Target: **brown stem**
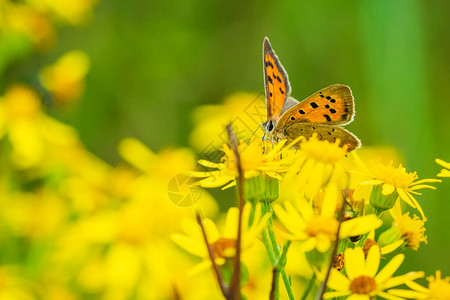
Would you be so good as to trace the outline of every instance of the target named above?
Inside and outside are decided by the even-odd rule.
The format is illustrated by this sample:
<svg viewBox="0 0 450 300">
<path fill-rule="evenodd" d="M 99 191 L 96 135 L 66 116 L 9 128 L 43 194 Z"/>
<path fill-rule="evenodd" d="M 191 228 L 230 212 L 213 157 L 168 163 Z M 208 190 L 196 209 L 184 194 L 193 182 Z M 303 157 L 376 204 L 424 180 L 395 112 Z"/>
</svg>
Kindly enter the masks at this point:
<svg viewBox="0 0 450 300">
<path fill-rule="evenodd" d="M 244 174 L 241 163 L 240 156 L 238 150 L 238 139 L 236 135 L 229 124 L 226 127 L 228 135 L 230 141 L 230 145 L 234 153 L 235 157 L 236 164 L 238 172 L 237 184 L 239 196 L 239 209 L 238 230 L 236 242 L 236 251 L 234 263 L 234 268 L 230 288 L 231 286 L 230 296 L 235 300 L 241 300 L 240 281 L 241 257 L 241 250 L 242 228 L 242 214 L 245 201 L 244 198 Z"/>
<path fill-rule="evenodd" d="M 202 219 L 199 212 L 197 210 L 196 214 L 196 218 L 198 223 L 201 228 L 202 234 L 205 242 L 207 246 L 209 257 L 212 263 L 213 269 L 217 279 L 220 288 L 223 295 L 226 299 L 230 299 L 229 296 L 229 289 L 225 284 L 223 278 L 215 261 L 213 252 L 207 238 L 206 232 L 203 225 Z"/>
<path fill-rule="evenodd" d="M 327 271 L 324 280 L 321 285 L 319 289 L 319 293 L 317 295 L 316 299 L 321 300 L 323 299 L 324 294 L 326 290 L 327 284 L 331 271 L 333 265 L 339 242 L 339 235 L 345 208 L 345 196 L 343 195 L 342 194 L 343 198 L 341 208 L 338 215 L 338 228 L 336 233 L 336 237 L 334 242 L 333 249 L 331 253 L 330 263 L 327 269 Z"/>
<path fill-rule="evenodd" d="M 269 299 L 272 300 L 276 299 L 275 298 L 277 286 L 278 276 L 278 269 L 275 265 L 272 270 L 272 276 L 273 276 L 272 280 L 272 284 L 271 288 L 270 295 Z"/>
</svg>

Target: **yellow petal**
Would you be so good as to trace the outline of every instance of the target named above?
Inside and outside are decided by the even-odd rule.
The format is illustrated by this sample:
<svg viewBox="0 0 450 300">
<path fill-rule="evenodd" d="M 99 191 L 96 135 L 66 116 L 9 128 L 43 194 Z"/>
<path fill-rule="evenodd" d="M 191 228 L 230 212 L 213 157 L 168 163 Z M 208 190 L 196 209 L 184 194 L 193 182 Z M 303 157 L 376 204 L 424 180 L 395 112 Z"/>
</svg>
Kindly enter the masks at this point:
<svg viewBox="0 0 450 300">
<path fill-rule="evenodd" d="M 354 294 L 350 295 L 347 299 L 348 300 L 370 300 L 370 296 L 369 295 L 361 294 Z"/>
<path fill-rule="evenodd" d="M 411 186 L 410 189 L 411 190 L 424 189 L 426 188 L 436 190 L 436 187 L 428 185 L 413 185 L 415 186 Z"/>
<path fill-rule="evenodd" d="M 330 183 L 327 187 L 325 191 L 324 197 L 322 205 L 321 214 L 324 217 L 333 217 L 335 213 L 337 201 L 339 197 L 339 192 L 337 187 L 336 184 Z"/>
<path fill-rule="evenodd" d="M 405 240 L 401 239 L 397 241 L 381 248 L 381 252 L 382 254 L 386 254 L 390 253 L 394 251 L 404 243 L 404 241 Z"/>
<path fill-rule="evenodd" d="M 327 286 L 329 288 L 340 291 L 348 291 L 350 283 L 349 279 L 346 277 L 340 272 L 333 268 L 331 271 L 329 279 Z"/>
<path fill-rule="evenodd" d="M 345 251 L 345 264 L 348 278 L 352 280 L 354 278 L 361 275 L 365 266 L 364 255 L 362 248 L 356 248 L 352 249 L 348 247 Z"/>
<path fill-rule="evenodd" d="M 391 260 L 375 277 L 377 284 L 381 284 L 387 280 L 395 273 L 402 263 L 404 259 L 404 254 L 398 254 L 392 259 Z"/>
<path fill-rule="evenodd" d="M 414 299 L 429 299 L 428 291 L 426 289 L 426 294 L 415 291 L 400 289 L 392 289 L 387 291 L 390 294 L 401 297 L 405 298 Z"/>
<path fill-rule="evenodd" d="M 392 194 L 395 190 L 395 186 L 394 186 L 390 184 L 386 183 L 382 185 L 382 194 L 384 195 L 388 195 Z"/>
<path fill-rule="evenodd" d="M 391 215 L 394 220 L 402 216 L 401 204 L 400 201 L 396 201 L 393 208 L 389 210 L 389 211 Z"/>
<path fill-rule="evenodd" d="M 403 298 L 388 294 L 388 293 L 381 291 L 380 291 L 376 294 L 379 296 L 383 297 L 384 299 L 393 300 L 404 300 Z"/>
<path fill-rule="evenodd" d="M 365 275 L 372 277 L 374 277 L 376 274 L 378 270 L 380 262 L 380 249 L 377 245 L 373 245 L 369 250 L 366 261 L 366 268 Z"/>
<path fill-rule="evenodd" d="M 435 158 L 435 162 L 443 167 L 447 169 L 450 169 L 450 163 L 449 163 L 437 158 L 436 160 Z"/>
<path fill-rule="evenodd" d="M 352 219 L 342 222 L 341 227 L 340 234 L 340 238 L 342 238 L 361 235 L 378 228 L 382 225 L 382 220 L 377 217 L 373 214 L 372 214 Z"/>
<path fill-rule="evenodd" d="M 397 188 L 397 191 L 401 199 L 407 203 L 409 205 L 414 208 L 416 208 L 414 204 L 410 199 L 410 198 L 405 190 L 400 188 Z"/>
<path fill-rule="evenodd" d="M 323 297 L 323 299 L 329 299 L 341 297 L 350 294 L 350 291 L 348 290 L 339 290 L 341 291 L 327 292 L 325 293 Z M 330 287 L 329 284 L 328 287 Z"/>
<path fill-rule="evenodd" d="M 416 279 L 424 277 L 424 272 L 420 271 L 421 272 L 411 272 L 404 275 L 399 276 L 390 278 L 380 285 L 380 289 L 385 289 L 400 285 L 405 283 L 409 281 L 412 281 Z"/>
<path fill-rule="evenodd" d="M 405 283 L 408 287 L 416 291 L 424 293 L 428 293 L 429 290 L 426 288 L 420 285 L 413 281 L 409 281 Z"/>
<path fill-rule="evenodd" d="M 228 211 L 226 215 L 225 226 L 223 233 L 224 238 L 230 238 L 235 239 L 237 236 L 238 228 L 239 210 L 237 207 L 233 207 L 228 210 Z"/>
</svg>

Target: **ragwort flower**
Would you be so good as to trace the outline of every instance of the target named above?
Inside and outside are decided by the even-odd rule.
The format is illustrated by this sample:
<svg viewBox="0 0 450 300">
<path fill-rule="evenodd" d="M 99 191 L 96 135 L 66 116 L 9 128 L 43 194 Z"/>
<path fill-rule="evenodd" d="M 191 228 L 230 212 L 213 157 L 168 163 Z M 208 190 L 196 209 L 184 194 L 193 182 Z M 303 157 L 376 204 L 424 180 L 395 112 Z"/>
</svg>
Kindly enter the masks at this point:
<svg viewBox="0 0 450 300">
<path fill-rule="evenodd" d="M 288 155 L 289 152 L 293 152 L 288 146 L 283 148 L 286 142 L 285 140 L 281 141 L 273 148 L 268 149 L 267 153 L 264 152 L 262 143 L 259 139 L 255 139 L 249 143 L 251 144 L 241 143 L 238 147 L 241 165 L 243 169 L 245 178 L 251 178 L 263 175 L 281 180 L 281 174 L 287 171 L 287 167 L 292 161 L 293 155 Z M 233 150 L 226 145 L 221 148 L 224 153 L 220 163 L 209 162 L 205 160 L 201 160 L 197 163 L 205 167 L 215 169 L 214 171 L 198 172 L 189 172 L 189 174 L 195 177 L 202 178 L 197 185 L 208 188 L 224 186 L 223 189 L 225 189 L 235 185 L 235 179 L 238 175 L 235 156 Z"/>
<path fill-rule="evenodd" d="M 407 172 L 405 168 L 400 164 L 398 167 L 394 167 L 392 163 L 386 165 L 379 162 L 374 162 L 368 167 L 363 163 L 356 153 L 352 152 L 356 162 L 365 174 L 371 178 L 371 180 L 361 182 L 361 184 L 372 185 L 374 188 L 379 189 L 380 199 L 387 198 L 394 199 L 390 207 L 385 207 L 382 209 L 387 209 L 392 208 L 398 198 L 402 200 L 412 207 L 418 209 L 423 219 L 426 219 L 422 208 L 413 195 L 421 195 L 417 190 L 428 188 L 431 189 L 437 189 L 433 186 L 424 183 L 429 183 L 442 182 L 438 179 L 426 179 L 418 180 L 417 172 Z M 371 206 L 377 205 L 377 203 L 373 203 L 371 199 Z M 374 189 L 371 193 L 374 194 Z"/>
<path fill-rule="evenodd" d="M 287 238 L 293 241 L 302 241 L 301 247 L 303 251 L 307 252 L 316 249 L 320 252 L 326 252 L 330 247 L 335 239 L 339 223 L 335 218 L 337 201 L 340 197 L 336 185 L 332 184 L 327 187 L 324 197 L 320 214 L 315 213 L 311 203 L 302 198 L 297 201 L 297 209 L 290 202 L 286 202 L 283 209 L 282 205 L 275 204 L 273 209 L 275 213 L 280 221 L 288 231 Z M 382 226 L 382 221 L 372 214 L 352 219 L 342 223 L 339 233 L 339 238 L 342 238 L 361 235 Z"/>
<path fill-rule="evenodd" d="M 341 163 L 347 152 L 346 147 L 339 147 L 339 140 L 333 143 L 326 141 L 322 141 L 317 138 L 316 134 L 312 134 L 314 135 L 306 141 L 301 142 L 299 151 L 297 151 L 294 162 L 289 169 L 283 181 L 283 189 L 290 189 L 294 186 L 298 192 L 304 193 L 308 199 L 312 199 L 324 185 L 334 178 L 339 182 L 346 178 L 344 168 Z"/>
<path fill-rule="evenodd" d="M 331 269 L 330 277 L 328 283 L 328 287 L 336 291 L 326 292 L 323 299 L 330 299 L 336 297 L 350 296 L 346 299 L 364 299 L 369 300 L 376 296 L 388 299 L 400 299 L 385 291 L 385 290 L 419 278 L 423 277 L 423 272 L 411 272 L 404 275 L 393 277 L 392 276 L 400 266 L 404 259 L 404 254 L 399 254 L 392 259 L 383 269 L 378 272 L 380 261 L 380 247 L 371 247 L 366 259 L 362 248 L 350 248 L 346 249 L 344 254 L 345 260 L 345 268 L 347 277 L 335 269 Z M 400 296 L 404 296 L 400 291 Z"/>
<path fill-rule="evenodd" d="M 202 220 L 205 231 L 207 236 L 208 242 L 214 256 L 215 263 L 218 265 L 223 265 L 227 259 L 235 256 L 236 248 L 235 250 L 238 225 L 239 210 L 235 207 L 231 207 L 227 213 L 223 233 L 221 234 L 214 222 L 207 218 Z M 172 234 L 172 240 L 187 251 L 203 259 L 204 260 L 191 270 L 190 273 L 194 274 L 203 270 L 211 266 L 211 262 L 200 226 L 193 219 L 183 219 L 181 225 L 186 234 Z M 256 205 L 252 224 L 248 226 L 251 213 L 252 205 L 248 202 L 244 207 L 242 218 L 242 242 L 241 249 L 244 251 L 251 247 L 265 227 L 267 222 L 272 213 L 268 213 L 263 216 L 261 214 L 261 204 Z"/>
</svg>

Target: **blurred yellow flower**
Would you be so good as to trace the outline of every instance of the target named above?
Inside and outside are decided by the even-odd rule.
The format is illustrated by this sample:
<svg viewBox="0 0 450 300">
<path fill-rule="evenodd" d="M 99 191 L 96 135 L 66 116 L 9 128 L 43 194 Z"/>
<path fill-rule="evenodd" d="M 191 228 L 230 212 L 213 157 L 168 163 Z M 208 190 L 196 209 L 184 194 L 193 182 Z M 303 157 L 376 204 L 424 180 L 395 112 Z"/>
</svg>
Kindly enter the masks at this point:
<svg viewBox="0 0 450 300">
<path fill-rule="evenodd" d="M 193 113 L 193 121 L 195 126 L 190 135 L 190 142 L 194 149 L 204 152 L 209 152 L 219 150 L 222 144 L 228 142 L 227 134 L 224 125 L 231 124 L 239 139 L 248 140 L 258 128 L 256 135 L 258 138 L 263 135 L 259 127 L 265 119 L 266 109 L 264 101 L 264 96 L 251 93 L 238 92 L 225 99 L 224 104 L 218 105 L 205 105 L 197 107 Z"/>
<path fill-rule="evenodd" d="M 238 225 L 239 210 L 235 207 L 231 207 L 227 213 L 223 233 L 221 234 L 214 222 L 207 218 L 203 219 L 203 224 L 215 261 L 216 265 L 223 265 L 227 258 L 234 257 Z M 180 234 L 172 234 L 172 240 L 185 250 L 203 259 L 204 260 L 190 271 L 191 275 L 197 273 L 211 266 L 211 263 L 200 226 L 196 222 L 191 219 L 183 219 L 181 225 L 186 235 Z M 242 250 L 244 251 L 249 248 L 257 241 L 259 236 L 271 215 L 271 213 L 261 216 L 261 204 L 256 205 L 252 224 L 249 227 L 249 223 L 252 207 L 251 203 L 247 203 L 244 207 L 242 218 Z"/>
<path fill-rule="evenodd" d="M 450 163 L 448 163 L 440 159 L 435 159 L 436 163 L 437 163 L 443 167 L 440 172 L 437 176 L 440 177 L 450 177 Z"/>
<path fill-rule="evenodd" d="M 97 0 L 66 0 L 62 1 L 54 0 L 28 0 L 28 2 L 38 10 L 43 11 L 49 14 L 54 16 L 61 21 L 68 23 L 71 25 L 79 25 L 84 22 L 87 18 L 92 16 L 93 11 L 93 7 L 97 2 Z"/>
<path fill-rule="evenodd" d="M 406 282 L 407 286 L 413 290 L 405 295 L 403 290 L 399 290 L 395 289 L 389 290 L 389 293 L 394 294 L 392 295 L 407 297 L 413 299 L 438 300 L 446 300 L 450 299 L 450 277 L 441 278 L 441 271 L 437 270 L 434 276 L 427 276 L 428 284 L 428 289 L 418 284 L 413 281 Z"/>
<path fill-rule="evenodd" d="M 25 169 L 30 167 L 37 166 L 47 160 L 53 160 L 55 155 L 59 156 L 64 155 L 61 150 L 80 146 L 76 133 L 74 129 L 55 120 L 47 116 L 42 112 L 40 100 L 34 91 L 24 85 L 17 84 L 12 86 L 6 91 L 4 96 L 0 101 L 0 138 L 7 136 L 13 148 L 12 158 L 17 167 Z"/>
<path fill-rule="evenodd" d="M 284 208 L 278 204 L 273 205 L 273 209 L 279 220 L 288 231 L 287 237 L 289 240 L 302 242 L 301 247 L 304 252 L 307 252 L 316 249 L 320 252 L 326 252 L 335 240 L 338 227 L 339 224 L 335 217 L 337 204 L 337 200 L 342 199 L 335 184 L 331 184 L 326 189 L 320 214 L 315 213 L 311 203 L 303 198 L 297 198 L 297 209 L 288 201 L 284 203 Z M 372 214 L 351 219 L 342 223 L 339 234 L 339 238 L 342 238 L 361 235 L 382 226 L 382 221 Z"/>
<path fill-rule="evenodd" d="M 314 133 L 311 138 L 301 143 L 300 148 L 297 152 L 296 156 L 288 170 L 282 184 L 282 190 L 291 190 L 295 188 L 296 192 L 304 193 L 308 199 L 313 199 L 322 187 L 331 180 L 337 182 L 344 186 L 349 177 L 346 172 L 342 163 L 342 159 L 346 156 L 347 152 L 345 147 L 339 147 L 339 140 L 333 143 L 326 141 L 320 141 Z"/>
<path fill-rule="evenodd" d="M 56 36 L 51 20 L 47 14 L 27 4 L 13 4 L 8 1 L 1 0 L 0 4 L 2 7 L 4 16 L 4 20 L 0 22 L 0 28 L 4 29 L 7 34 L 17 34 L 25 36 L 37 49 L 37 50 L 44 51 L 48 50 L 53 44 Z"/>
<path fill-rule="evenodd" d="M 55 64 L 43 68 L 40 74 L 40 79 L 45 88 L 49 90 L 55 99 L 56 104 L 62 105 L 73 102 L 79 98 L 84 88 L 84 80 L 89 68 L 89 58 L 86 53 L 79 51 L 70 51 L 59 58 Z"/>
<path fill-rule="evenodd" d="M 393 277 L 392 276 L 400 266 L 404 259 L 404 254 L 399 254 L 391 259 L 387 265 L 383 269 L 378 272 L 380 261 L 380 247 L 371 247 L 366 259 L 362 248 L 347 248 L 344 252 L 346 276 L 335 269 L 331 270 L 329 281 L 327 286 L 336 291 L 326 292 L 323 299 L 330 299 L 336 297 L 341 297 L 349 295 L 348 299 L 364 299 L 368 300 L 376 296 L 388 299 L 398 299 L 384 290 L 397 286 L 424 276 L 423 272 L 411 272 L 401 276 Z M 399 292 L 399 296 L 407 297 L 408 296 Z"/>
<path fill-rule="evenodd" d="M 420 205 L 414 197 L 413 194 L 418 195 L 422 194 L 416 191 L 425 188 L 433 189 L 437 189 L 433 186 L 424 184 L 425 183 L 430 183 L 441 182 L 441 180 L 435 179 L 427 179 L 417 180 L 418 178 L 417 172 L 407 172 L 405 168 L 400 164 L 398 167 L 394 167 L 392 163 L 387 164 L 383 164 L 378 161 L 374 161 L 367 167 L 358 156 L 356 153 L 352 152 L 355 161 L 361 170 L 372 179 L 361 182 L 360 184 L 369 185 L 376 187 L 381 187 L 381 195 L 392 195 L 396 198 L 399 198 L 412 207 L 418 209 L 424 220 L 426 220 L 424 213 Z"/>
</svg>

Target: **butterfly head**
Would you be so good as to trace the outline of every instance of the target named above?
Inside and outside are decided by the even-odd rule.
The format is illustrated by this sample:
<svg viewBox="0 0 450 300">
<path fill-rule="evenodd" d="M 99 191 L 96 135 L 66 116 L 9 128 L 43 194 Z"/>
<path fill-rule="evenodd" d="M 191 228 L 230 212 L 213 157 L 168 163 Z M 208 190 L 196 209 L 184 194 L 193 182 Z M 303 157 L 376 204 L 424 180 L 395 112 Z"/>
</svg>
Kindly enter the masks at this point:
<svg viewBox="0 0 450 300">
<path fill-rule="evenodd" d="M 276 122 L 271 120 L 267 120 L 269 121 L 265 121 L 262 125 L 263 130 L 265 134 L 272 134 L 275 128 Z"/>
</svg>

